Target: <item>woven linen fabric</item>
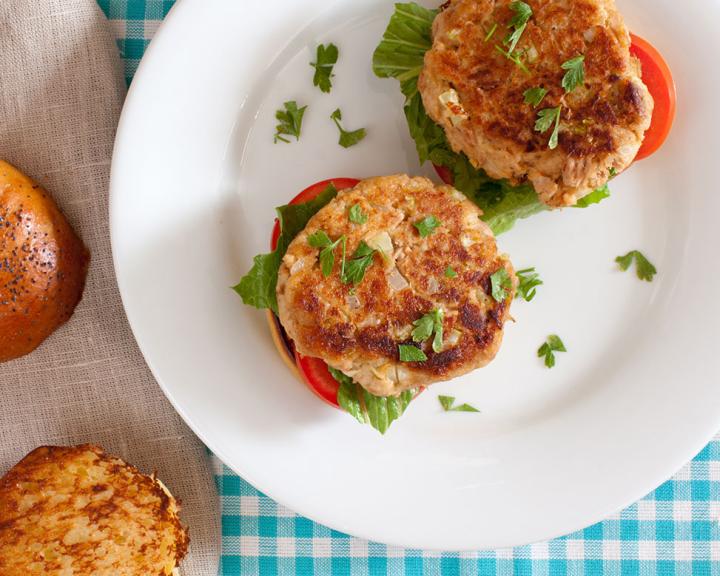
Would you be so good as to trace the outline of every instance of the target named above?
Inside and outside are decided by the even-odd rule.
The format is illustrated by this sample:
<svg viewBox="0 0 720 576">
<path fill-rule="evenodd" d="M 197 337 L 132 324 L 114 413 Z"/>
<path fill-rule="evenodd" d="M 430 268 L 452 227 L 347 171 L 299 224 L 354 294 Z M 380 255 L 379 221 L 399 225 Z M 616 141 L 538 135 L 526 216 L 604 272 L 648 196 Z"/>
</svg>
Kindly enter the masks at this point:
<svg viewBox="0 0 720 576">
<path fill-rule="evenodd" d="M 600 523 L 568 536 L 550 541 L 511 549 L 456 554 L 398 548 L 349 537 L 293 513 L 262 494 L 214 458 L 213 463 L 221 496 L 223 544 L 221 576 L 286 575 L 418 576 L 423 575 L 463 576 L 478 574 L 484 576 L 596 576 L 635 575 L 720 576 L 720 435 L 672 479 L 640 501 Z M 125 63 L 126 76 L 130 80 L 153 34 L 173 3 L 167 0 L 97 0 L 111 19 Z"/>
<path fill-rule="evenodd" d="M 219 503 L 205 448 L 181 421 L 151 376 L 129 330 L 115 281 L 108 225 L 108 182 L 113 140 L 125 91 L 120 62 L 108 22 L 93 0 L 1 0 L 0 5 L 0 156 L 29 174 L 49 190 L 89 248 L 92 258 L 84 296 L 72 319 L 30 356 L 0 366 L 0 475 L 38 445 L 96 443 L 149 473 L 155 471 L 183 503 L 183 521 L 190 526 L 191 546 L 182 573 L 195 576 L 216 576 L 220 549 Z"/>
</svg>

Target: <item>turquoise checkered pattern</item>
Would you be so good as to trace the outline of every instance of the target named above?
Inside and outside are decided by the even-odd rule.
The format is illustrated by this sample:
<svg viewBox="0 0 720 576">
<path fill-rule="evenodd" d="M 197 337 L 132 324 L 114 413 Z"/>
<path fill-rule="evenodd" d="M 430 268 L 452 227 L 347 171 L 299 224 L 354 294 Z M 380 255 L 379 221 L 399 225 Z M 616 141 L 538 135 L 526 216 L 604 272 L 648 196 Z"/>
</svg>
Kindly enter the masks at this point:
<svg viewBox="0 0 720 576">
<path fill-rule="evenodd" d="M 453 554 L 391 547 L 350 537 L 296 515 L 265 496 L 232 472 L 215 457 L 211 457 L 222 502 L 223 546 L 221 576 L 327 575 L 378 576 L 460 575 L 545 576 L 654 576 L 720 576 L 720 440 L 719 436 L 671 480 L 637 503 L 600 523 L 574 534 L 548 542 L 510 549 L 487 552 Z M 97 0 L 111 21 L 125 65 L 128 82 L 132 78 L 141 57 L 159 23 L 172 6 L 173 0 Z"/>
</svg>

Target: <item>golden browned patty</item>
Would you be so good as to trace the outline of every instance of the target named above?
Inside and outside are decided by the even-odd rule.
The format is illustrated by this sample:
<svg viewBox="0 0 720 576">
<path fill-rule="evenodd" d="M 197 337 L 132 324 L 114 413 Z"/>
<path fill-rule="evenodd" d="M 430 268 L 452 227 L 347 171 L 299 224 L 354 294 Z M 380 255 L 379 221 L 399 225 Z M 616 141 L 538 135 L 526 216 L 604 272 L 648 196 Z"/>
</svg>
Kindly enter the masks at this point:
<svg viewBox="0 0 720 576">
<path fill-rule="evenodd" d="M 375 395 L 393 395 L 408 389 L 459 376 L 491 362 L 498 350 L 517 281 L 508 258 L 498 254 L 492 231 L 480 220 L 481 211 L 454 188 L 436 185 L 428 179 L 397 175 L 364 180 L 351 190 L 341 191 L 334 200 L 317 213 L 290 245 L 280 268 L 277 289 L 280 320 L 301 354 L 320 358 L 348 375 Z M 342 249 L 339 244 L 332 273 L 326 278 L 320 269 L 319 250 L 309 245 L 309 236 L 322 230 L 334 241 L 345 236 L 349 261 L 362 241 L 379 249 L 358 285 L 341 280 Z M 428 313 L 442 310 L 444 339 L 439 353 L 432 350 L 431 339 L 417 344 L 427 356 L 427 361 L 400 362 L 399 345 L 413 345 L 413 323 Z M 498 302 L 491 297 L 491 275 L 504 268 L 509 276 L 507 298 Z M 432 233 L 422 238 L 415 224 L 432 215 L 441 223 Z M 350 209 L 357 204 L 368 219 L 360 225 L 349 220 Z"/>
<path fill-rule="evenodd" d="M 475 166 L 484 169 L 492 178 L 507 178 L 515 184 L 527 180 L 533 184 L 542 201 L 551 206 L 573 205 L 581 197 L 607 182 L 611 168 L 618 174 L 632 163 L 651 120 L 653 100 L 641 79 L 640 63 L 629 54 L 630 36 L 612 0 L 527 0 L 533 12 L 516 48 L 528 73 L 500 53 L 497 48 L 508 49 L 503 42 L 510 32 L 507 25 L 516 13 L 510 9 L 511 0 L 452 0 L 433 22 L 433 48 L 427 52 L 419 86 L 425 108 L 432 119 L 443 126 L 453 150 L 466 154 Z M 558 146 L 552 151 L 548 146 L 551 129 L 542 134 L 534 130 L 538 110 L 562 106 Z M 579 55 L 584 55 L 585 83 L 566 95 L 561 83 L 565 72 L 561 64 Z M 548 94 L 537 108 L 524 102 L 523 92 L 535 86 L 548 90 Z M 488 39 L 488 34 L 496 24 L 495 33 Z"/>
<path fill-rule="evenodd" d="M 0 575 L 9 576 L 170 576 L 184 556 L 188 545 L 188 536 L 178 517 L 179 505 L 156 478 L 141 474 L 138 470 L 119 459 L 108 456 L 99 447 L 85 445 L 76 447 L 41 447 L 32 452 L 0 479 Z"/>
</svg>

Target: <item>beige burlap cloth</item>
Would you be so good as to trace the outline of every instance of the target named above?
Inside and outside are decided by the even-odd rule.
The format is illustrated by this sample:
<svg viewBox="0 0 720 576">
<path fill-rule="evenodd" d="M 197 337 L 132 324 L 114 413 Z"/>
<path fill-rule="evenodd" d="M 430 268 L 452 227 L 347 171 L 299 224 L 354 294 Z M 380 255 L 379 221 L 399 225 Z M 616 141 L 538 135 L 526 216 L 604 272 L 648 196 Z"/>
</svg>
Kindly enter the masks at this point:
<svg viewBox="0 0 720 576">
<path fill-rule="evenodd" d="M 147 472 L 155 471 L 183 503 L 183 519 L 190 529 L 192 544 L 182 573 L 195 576 L 217 575 L 220 537 L 218 500 L 204 447 L 178 417 L 151 376 L 129 330 L 115 282 L 108 227 L 108 180 L 113 139 L 125 91 L 117 50 L 105 18 L 93 0 L 0 0 L 0 156 L 38 180 L 51 192 L 93 254 L 85 294 L 73 318 L 32 355 L 17 361 L 0 365 L 0 475 L 33 448 L 43 444 L 97 443 Z"/>
</svg>

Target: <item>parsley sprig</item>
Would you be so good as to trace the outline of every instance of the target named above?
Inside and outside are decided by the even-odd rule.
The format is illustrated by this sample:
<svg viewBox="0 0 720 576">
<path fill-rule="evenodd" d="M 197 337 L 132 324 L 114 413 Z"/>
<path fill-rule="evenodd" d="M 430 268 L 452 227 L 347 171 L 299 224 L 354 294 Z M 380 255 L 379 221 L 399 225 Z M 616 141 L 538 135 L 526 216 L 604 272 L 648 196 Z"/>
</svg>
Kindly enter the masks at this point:
<svg viewBox="0 0 720 576">
<path fill-rule="evenodd" d="M 554 149 L 558 146 L 559 131 L 559 127 L 561 115 L 561 105 L 554 108 L 546 108 L 539 111 L 537 115 L 537 119 L 534 127 L 536 132 L 545 133 L 555 124 L 548 142 L 548 146 L 550 149 Z"/>
<path fill-rule="evenodd" d="M 566 72 L 562 80 L 562 86 L 565 90 L 566 93 L 572 92 L 576 88 L 584 83 L 585 76 L 584 65 L 585 55 L 579 55 L 564 62 L 560 67 Z"/>
<path fill-rule="evenodd" d="M 342 283 L 358 285 L 362 280 L 367 270 L 374 260 L 374 256 L 377 251 L 371 248 L 365 241 L 361 241 L 351 258 L 345 265 L 341 275 Z"/>
<path fill-rule="evenodd" d="M 423 362 L 428 359 L 425 353 L 419 348 L 413 345 L 409 344 L 402 344 L 398 346 L 399 356 L 400 362 Z"/>
<path fill-rule="evenodd" d="M 491 285 L 491 294 L 493 299 L 497 302 L 502 302 L 507 299 L 509 292 L 512 288 L 512 284 L 510 276 L 505 268 L 501 268 L 490 277 Z"/>
<path fill-rule="evenodd" d="M 657 270 L 653 264 L 638 250 L 633 250 L 622 256 L 618 256 L 615 260 L 623 271 L 628 270 L 634 259 L 636 266 L 636 273 L 638 278 L 644 281 L 651 282 L 657 273 Z"/>
<path fill-rule="evenodd" d="M 554 367 L 556 362 L 555 357 L 555 352 L 565 352 L 567 351 L 560 337 L 556 335 L 550 335 L 537 351 L 537 355 L 541 358 L 544 357 L 545 367 L 550 368 Z"/>
<path fill-rule="evenodd" d="M 284 110 L 281 109 L 276 112 L 276 118 L 278 121 L 274 138 L 275 143 L 279 142 L 290 143 L 290 140 L 285 136 L 292 136 L 299 141 L 302 126 L 303 118 L 307 105 L 299 108 L 296 101 L 289 101 L 284 103 Z"/>
<path fill-rule="evenodd" d="M 433 351 L 437 353 L 441 352 L 443 344 L 443 327 L 444 313 L 442 309 L 435 309 L 413 322 L 414 329 L 412 332 L 413 341 L 417 343 L 423 342 L 430 338 L 434 332 L 435 335 L 432 344 Z"/>
<path fill-rule="evenodd" d="M 367 133 L 365 128 L 361 128 L 353 131 L 346 131 L 342 126 L 340 122 L 342 119 L 342 111 L 338 108 L 332 113 L 331 118 L 336 125 L 340 133 L 339 139 L 339 143 L 342 147 L 347 148 L 354 146 L 364 139 Z"/>
<path fill-rule="evenodd" d="M 334 251 L 341 243 L 343 247 L 343 255 L 341 263 L 341 276 L 345 266 L 345 252 L 346 238 L 344 235 L 333 242 L 327 234 L 323 230 L 319 230 L 308 237 L 308 243 L 311 247 L 321 249 L 319 260 L 323 277 L 329 277 L 332 273 L 335 262 L 335 258 Z"/>
<path fill-rule="evenodd" d="M 449 396 L 440 395 L 438 398 L 440 404 L 445 412 L 470 412 L 479 413 L 480 411 L 476 408 L 466 403 L 455 406 L 455 397 Z"/>
<path fill-rule="evenodd" d="M 524 102 L 531 105 L 535 108 L 540 104 L 547 94 L 548 92 L 545 88 L 541 87 L 534 87 L 526 90 L 523 94 Z"/>
<path fill-rule="evenodd" d="M 319 87 L 323 93 L 330 93 L 332 86 L 333 70 L 334 66 L 337 62 L 339 53 L 337 46 L 332 43 L 325 45 L 321 44 L 317 46 L 316 61 L 309 64 L 316 69 L 313 80 L 314 86 Z"/>
<path fill-rule="evenodd" d="M 528 302 L 532 301 L 536 295 L 536 290 L 538 286 L 543 285 L 543 282 L 540 278 L 534 267 L 524 269 L 516 272 L 519 282 L 516 297 L 521 298 Z"/>
<path fill-rule="evenodd" d="M 509 8 L 515 13 L 507 25 L 510 30 L 510 32 L 503 42 L 507 49 L 503 49 L 499 44 L 495 44 L 495 49 L 506 58 L 514 63 L 528 75 L 529 71 L 520 57 L 522 53 L 516 50 L 517 45 L 533 13 L 531 8 L 527 3 L 517 0 L 510 3 Z M 486 41 L 493 35 L 488 34 Z M 492 34 L 496 30 L 493 27 Z"/>
</svg>

